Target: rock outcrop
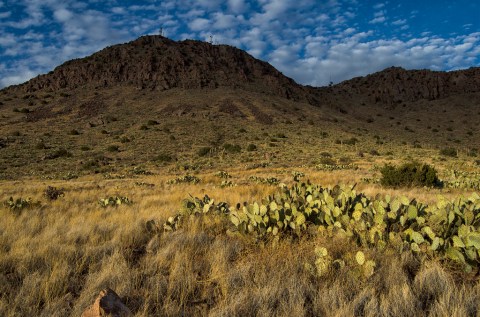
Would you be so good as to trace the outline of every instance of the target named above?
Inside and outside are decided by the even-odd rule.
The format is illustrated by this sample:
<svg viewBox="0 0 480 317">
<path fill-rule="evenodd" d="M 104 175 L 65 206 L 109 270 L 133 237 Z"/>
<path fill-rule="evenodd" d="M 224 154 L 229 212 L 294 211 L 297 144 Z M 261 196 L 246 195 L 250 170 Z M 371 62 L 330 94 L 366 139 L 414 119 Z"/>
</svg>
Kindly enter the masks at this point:
<svg viewBox="0 0 480 317">
<path fill-rule="evenodd" d="M 256 59 L 242 50 L 226 45 L 214 45 L 204 42 L 189 40 L 176 42 L 161 36 L 143 36 L 136 40 L 128 43 L 108 47 L 88 57 L 69 61 L 59 66 L 50 73 L 36 77 L 23 85 L 24 91 L 31 92 L 44 89 L 56 90 L 63 89 L 71 89 L 87 85 L 93 85 L 97 87 L 106 87 L 120 85 L 130 85 L 142 89 L 149 89 L 166 90 L 174 88 L 192 89 L 199 88 L 213 88 L 224 86 L 253 89 L 257 91 L 279 95 L 288 98 L 301 98 L 304 93 L 303 87 L 297 84 L 291 79 L 285 76 L 268 63 Z"/>
<path fill-rule="evenodd" d="M 397 67 L 392 67 L 379 72 L 363 77 L 358 77 L 343 82 L 330 88 L 328 93 L 358 95 L 366 96 L 371 102 L 386 104 L 410 102 L 416 101 L 422 99 L 433 100 L 445 98 L 454 95 L 478 92 L 480 91 L 480 68 L 472 68 L 464 70 L 447 72 L 424 70 L 407 70 Z"/>
<path fill-rule="evenodd" d="M 100 292 L 94 303 L 88 308 L 84 311 L 81 317 L 104 317 L 108 316 L 115 317 L 130 317 L 134 315 L 131 312 L 123 303 L 118 295 L 108 287 Z"/>
</svg>

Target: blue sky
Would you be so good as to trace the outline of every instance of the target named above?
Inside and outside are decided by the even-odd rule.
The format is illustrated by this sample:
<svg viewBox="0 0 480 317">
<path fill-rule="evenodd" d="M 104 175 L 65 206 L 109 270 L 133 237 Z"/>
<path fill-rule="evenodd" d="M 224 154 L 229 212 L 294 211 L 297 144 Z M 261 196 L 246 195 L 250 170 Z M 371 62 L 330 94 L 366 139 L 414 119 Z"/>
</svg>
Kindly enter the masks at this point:
<svg viewBox="0 0 480 317">
<path fill-rule="evenodd" d="M 323 1 L 303 0 L 227 0 L 127 1 L 105 0 L 74 1 L 68 0 L 0 0 L 0 88 L 25 81 L 49 70 L 68 60 L 89 55 L 109 45 L 131 41 L 142 35 L 159 33 L 161 27 L 164 35 L 175 40 L 192 39 L 209 40 L 212 35 L 214 43 L 233 45 L 245 50 L 256 57 L 265 60 L 299 83 L 320 86 L 375 72 L 391 66 L 399 66 L 409 69 L 453 70 L 480 65 L 480 0 L 421 0 L 392 1 L 330 0 Z"/>
</svg>

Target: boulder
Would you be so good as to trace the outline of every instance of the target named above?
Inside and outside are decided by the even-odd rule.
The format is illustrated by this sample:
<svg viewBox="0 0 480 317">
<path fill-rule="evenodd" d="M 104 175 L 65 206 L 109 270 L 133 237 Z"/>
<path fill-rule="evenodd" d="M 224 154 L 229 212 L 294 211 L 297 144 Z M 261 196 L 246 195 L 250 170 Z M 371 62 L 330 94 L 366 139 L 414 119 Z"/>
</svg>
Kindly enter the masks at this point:
<svg viewBox="0 0 480 317">
<path fill-rule="evenodd" d="M 81 317 L 102 317 L 106 316 L 117 317 L 129 317 L 133 315 L 126 305 L 125 306 L 118 295 L 108 287 L 100 292 L 94 303 L 84 311 Z"/>
</svg>

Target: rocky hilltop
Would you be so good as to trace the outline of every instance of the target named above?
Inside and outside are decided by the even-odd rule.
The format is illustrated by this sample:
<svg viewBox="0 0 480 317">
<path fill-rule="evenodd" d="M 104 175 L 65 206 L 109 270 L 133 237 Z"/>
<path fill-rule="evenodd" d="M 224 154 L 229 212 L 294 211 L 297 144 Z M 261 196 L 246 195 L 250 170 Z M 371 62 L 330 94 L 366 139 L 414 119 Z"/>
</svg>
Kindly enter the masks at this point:
<svg viewBox="0 0 480 317">
<path fill-rule="evenodd" d="M 158 36 L 144 36 L 132 42 L 108 47 L 88 57 L 69 61 L 58 67 L 50 73 L 36 77 L 23 85 L 24 91 L 31 92 L 46 89 L 52 90 L 67 89 L 72 89 L 86 85 L 93 85 L 97 87 L 108 87 L 120 85 L 129 85 L 141 89 L 164 90 L 175 88 L 187 89 L 229 87 L 240 88 L 277 95 L 287 98 L 298 98 L 303 95 L 302 87 L 267 63 L 254 58 L 242 50 L 226 45 L 214 45 L 204 42 L 189 40 L 176 42 L 164 37 Z"/>
<path fill-rule="evenodd" d="M 300 85 L 280 72 L 268 63 L 254 58 L 244 51 L 228 45 L 213 45 L 209 43 L 194 40 L 174 41 L 158 35 L 141 37 L 131 42 L 108 47 L 90 56 L 66 62 L 47 74 L 39 76 L 21 85 L 23 90 L 30 93 L 42 90 L 56 91 L 73 89 L 86 86 L 94 87 L 98 89 L 119 86 L 129 86 L 141 89 L 164 91 L 174 88 L 187 89 L 211 89 L 226 87 L 274 95 L 298 101 L 306 101 L 314 105 L 330 104 L 340 98 L 366 101 L 377 104 L 392 104 L 417 101 L 421 99 L 436 100 L 459 94 L 480 92 L 480 68 L 446 72 L 423 70 L 407 70 L 397 67 L 392 67 L 367 76 L 354 78 L 330 87 L 318 88 Z"/>
<path fill-rule="evenodd" d="M 422 99 L 431 100 L 436 100 L 460 94 L 480 92 L 480 68 L 472 68 L 464 70 L 445 72 L 425 70 L 408 70 L 398 67 L 392 67 L 379 72 L 363 77 L 358 77 L 343 82 L 328 89 L 324 90 L 323 94 L 333 94 L 360 95 L 366 97 L 370 102 L 385 104 L 412 102 Z"/>
</svg>

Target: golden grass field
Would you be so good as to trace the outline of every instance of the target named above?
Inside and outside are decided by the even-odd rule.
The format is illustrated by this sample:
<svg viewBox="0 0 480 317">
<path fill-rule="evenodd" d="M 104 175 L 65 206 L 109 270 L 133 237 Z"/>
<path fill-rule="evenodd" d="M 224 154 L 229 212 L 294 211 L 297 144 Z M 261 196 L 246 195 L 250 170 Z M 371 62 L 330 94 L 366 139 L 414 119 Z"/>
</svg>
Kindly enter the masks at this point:
<svg viewBox="0 0 480 317">
<path fill-rule="evenodd" d="M 154 218 L 161 223 L 180 209 L 182 200 L 190 195 L 201 197 L 206 194 L 218 201 L 231 203 L 256 201 L 275 191 L 277 187 L 247 182 L 249 175 L 274 176 L 286 184 L 292 184 L 291 169 L 263 169 L 246 171 L 238 168 L 228 170 L 236 187 L 219 188 L 220 180 L 213 171 L 202 171 L 195 175 L 202 180 L 199 184 L 167 185 L 167 181 L 175 176 L 164 173 L 134 178 L 105 180 L 99 174 L 68 181 L 29 179 L 0 182 L 0 198 L 2 202 L 11 197 L 30 197 L 41 202 L 41 206 L 23 210 L 19 216 L 3 206 L 0 210 L 0 316 L 79 316 L 94 300 L 100 290 L 106 287 L 114 289 L 136 316 L 426 316 L 475 316 L 480 314 L 480 284 L 477 276 L 468 275 L 441 259 L 415 255 L 411 251 L 400 253 L 393 248 L 364 250 L 367 256 L 378 263 L 371 278 L 357 278 L 349 265 L 319 278 L 305 268 L 305 263 L 313 263 L 315 246 L 324 246 L 336 257 L 350 258 L 359 248 L 355 243 L 346 239 L 331 239 L 313 232 L 296 239 L 285 234 L 278 240 L 257 241 L 247 236 L 232 236 L 225 233 L 230 224 L 222 217 L 199 218 L 185 222 L 179 230 L 153 235 L 146 230 L 145 222 Z M 458 190 L 418 189 L 384 189 L 378 185 L 364 184 L 359 180 L 366 175 L 365 169 L 327 172 L 308 168 L 297 168 L 314 183 L 330 186 L 340 183 L 351 184 L 358 183 L 357 190 L 371 196 L 377 194 L 404 195 L 425 202 L 434 202 L 438 193 L 452 198 L 469 193 Z M 134 204 L 105 208 L 100 207 L 97 200 L 113 195 L 128 196 Z M 42 194 L 48 185 L 65 189 L 65 196 L 50 202 Z M 154 183 L 155 187 L 137 186 L 137 182 Z"/>
</svg>

